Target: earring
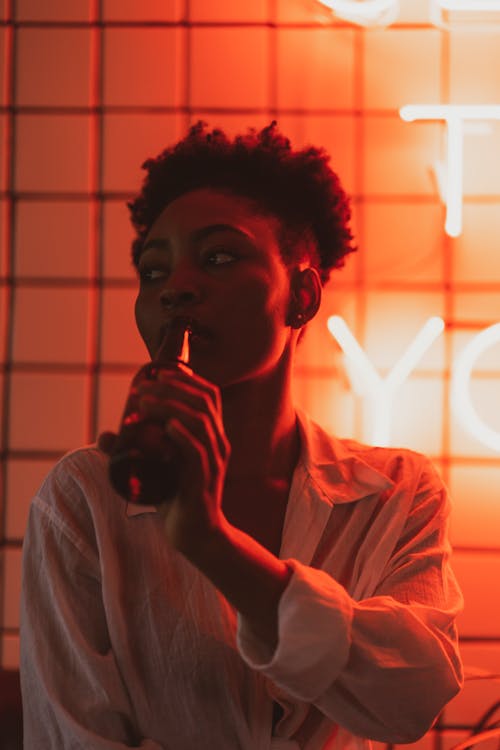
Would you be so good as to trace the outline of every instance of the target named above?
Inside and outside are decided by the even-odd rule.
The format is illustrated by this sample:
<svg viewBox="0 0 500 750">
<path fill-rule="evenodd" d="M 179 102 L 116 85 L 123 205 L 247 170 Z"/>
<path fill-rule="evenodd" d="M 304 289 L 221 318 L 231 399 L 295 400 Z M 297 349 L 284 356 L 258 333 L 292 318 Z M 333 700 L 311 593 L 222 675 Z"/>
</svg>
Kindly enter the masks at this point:
<svg viewBox="0 0 500 750">
<path fill-rule="evenodd" d="M 299 312 L 294 316 L 294 320 L 291 327 L 295 328 L 301 328 L 304 324 L 305 320 L 305 316 L 303 312 Z"/>
</svg>

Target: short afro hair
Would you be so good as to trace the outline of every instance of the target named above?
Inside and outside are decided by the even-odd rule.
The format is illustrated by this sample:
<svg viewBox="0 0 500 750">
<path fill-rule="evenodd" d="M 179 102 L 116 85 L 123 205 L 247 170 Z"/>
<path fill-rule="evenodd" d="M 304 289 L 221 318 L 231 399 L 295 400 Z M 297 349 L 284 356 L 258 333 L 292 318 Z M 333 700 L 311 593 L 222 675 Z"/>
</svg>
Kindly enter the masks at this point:
<svg viewBox="0 0 500 750">
<path fill-rule="evenodd" d="M 136 266 L 146 237 L 156 219 L 167 205 L 185 193 L 202 188 L 210 188 L 232 193 L 251 200 L 262 213 L 277 216 L 282 229 L 280 239 L 282 255 L 286 263 L 303 258 L 305 240 L 312 263 L 318 268 L 323 284 L 328 280 L 331 270 L 342 266 L 346 255 L 355 250 L 349 224 L 351 216 L 349 201 L 336 174 L 329 166 L 330 158 L 324 149 L 311 146 L 295 151 L 287 138 L 279 132 L 276 120 L 259 132 L 251 128 L 246 135 L 238 135 L 232 140 L 220 129 L 209 130 L 206 123 L 200 121 L 191 127 L 187 135 L 175 145 L 166 149 L 158 157 L 145 160 L 143 167 L 147 173 L 140 192 L 128 205 L 136 235 L 132 247 L 132 260 Z"/>
</svg>

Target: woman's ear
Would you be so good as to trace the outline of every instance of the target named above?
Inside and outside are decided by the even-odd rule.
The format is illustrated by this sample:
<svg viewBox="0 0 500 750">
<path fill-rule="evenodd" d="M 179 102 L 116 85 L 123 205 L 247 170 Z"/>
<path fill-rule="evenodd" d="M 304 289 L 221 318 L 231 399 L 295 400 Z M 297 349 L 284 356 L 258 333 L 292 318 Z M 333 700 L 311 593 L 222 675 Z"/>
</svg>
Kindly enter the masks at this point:
<svg viewBox="0 0 500 750">
<path fill-rule="evenodd" d="M 308 267 L 304 269 L 294 269 L 291 276 L 290 297 L 290 304 L 286 323 L 297 330 L 307 324 L 316 314 L 319 308 L 321 302 L 322 288 L 320 277 L 318 271 L 312 267 Z"/>
</svg>

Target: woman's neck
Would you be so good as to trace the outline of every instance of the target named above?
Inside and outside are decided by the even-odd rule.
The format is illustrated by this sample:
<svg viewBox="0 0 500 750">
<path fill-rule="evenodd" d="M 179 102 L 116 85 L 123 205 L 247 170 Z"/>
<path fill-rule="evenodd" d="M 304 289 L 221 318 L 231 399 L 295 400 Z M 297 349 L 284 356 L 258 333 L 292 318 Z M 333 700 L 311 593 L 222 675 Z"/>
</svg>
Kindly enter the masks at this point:
<svg viewBox="0 0 500 750">
<path fill-rule="evenodd" d="M 300 448 L 295 407 L 292 400 L 290 384 L 286 382 L 282 387 L 264 387 L 260 384 L 240 384 L 232 387 L 223 392 L 223 411 L 225 430 L 231 446 L 231 453 L 227 476 L 228 480 L 240 480 L 252 478 L 256 480 L 272 479 L 277 480 L 290 480 L 297 462 Z"/>
</svg>

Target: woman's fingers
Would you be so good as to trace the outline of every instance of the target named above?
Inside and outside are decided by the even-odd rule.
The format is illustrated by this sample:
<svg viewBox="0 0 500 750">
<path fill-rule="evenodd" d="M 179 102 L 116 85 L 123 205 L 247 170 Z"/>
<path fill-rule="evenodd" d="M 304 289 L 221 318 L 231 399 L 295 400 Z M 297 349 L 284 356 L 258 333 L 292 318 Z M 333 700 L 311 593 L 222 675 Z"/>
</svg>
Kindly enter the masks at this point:
<svg viewBox="0 0 500 750">
<path fill-rule="evenodd" d="M 180 420 L 197 439 L 203 443 L 208 439 L 214 448 L 214 453 L 218 452 L 223 459 L 227 459 L 229 455 L 229 444 L 225 435 L 220 404 L 220 398 L 217 389 L 200 387 L 195 383 L 170 378 L 164 381 L 147 383 L 141 390 L 140 407 L 142 415 L 151 419 L 164 422 L 174 418 Z"/>
<path fill-rule="evenodd" d="M 229 456 L 229 445 L 224 433 L 220 431 L 214 422 L 213 415 L 201 412 L 183 403 L 174 403 L 170 408 L 166 405 L 167 412 L 165 422 L 167 431 L 172 431 L 172 438 L 178 442 L 176 438 L 179 434 L 181 443 L 180 448 L 184 454 L 188 453 L 192 467 L 201 471 L 205 474 L 206 480 L 211 485 L 214 478 L 218 476 L 226 463 Z M 201 458 L 198 462 L 198 454 Z"/>
<path fill-rule="evenodd" d="M 172 419 L 167 422 L 166 428 L 166 432 L 169 436 L 178 446 L 186 463 L 187 473 L 191 481 L 193 477 L 198 477 L 203 485 L 197 488 L 197 495 L 203 490 L 203 486 L 208 480 L 211 485 L 214 479 L 216 465 L 214 457 L 209 455 L 205 445 L 185 424 L 177 419 Z"/>
<path fill-rule="evenodd" d="M 196 394 L 204 394 L 211 401 L 216 412 L 222 413 L 222 406 L 221 397 L 219 388 L 210 382 L 203 379 L 195 375 L 189 375 L 180 371 L 159 370 L 158 377 L 156 383 L 168 385 L 183 384 L 187 393 Z"/>
</svg>

